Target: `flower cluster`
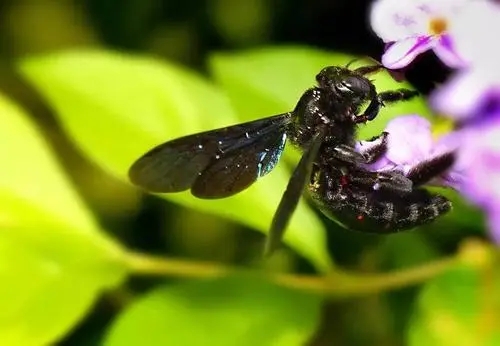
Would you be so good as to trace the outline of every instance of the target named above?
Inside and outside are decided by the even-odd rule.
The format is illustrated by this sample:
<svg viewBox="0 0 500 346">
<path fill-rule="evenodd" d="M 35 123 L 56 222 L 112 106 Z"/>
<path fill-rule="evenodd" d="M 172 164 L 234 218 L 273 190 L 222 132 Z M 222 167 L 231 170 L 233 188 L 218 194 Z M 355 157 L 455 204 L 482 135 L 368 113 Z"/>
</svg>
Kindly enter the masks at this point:
<svg viewBox="0 0 500 346">
<path fill-rule="evenodd" d="M 371 169 L 381 170 L 399 168 L 405 173 L 415 164 L 446 151 L 455 151 L 458 160 L 452 169 L 434 183 L 450 186 L 458 190 L 470 201 L 479 206 L 486 212 L 493 238 L 500 243 L 500 44 L 493 39 L 500 31 L 500 3 L 489 0 L 378 0 L 372 6 L 371 22 L 374 32 L 388 44 L 381 62 L 389 69 L 399 69 L 405 67 L 424 51 L 431 50 L 448 66 L 454 68 L 451 78 L 431 94 L 430 103 L 434 110 L 455 120 L 456 130 L 437 140 L 432 137 L 430 123 L 417 115 L 404 116 L 391 121 L 386 130 L 389 134 L 389 149 L 384 159 Z"/>
</svg>

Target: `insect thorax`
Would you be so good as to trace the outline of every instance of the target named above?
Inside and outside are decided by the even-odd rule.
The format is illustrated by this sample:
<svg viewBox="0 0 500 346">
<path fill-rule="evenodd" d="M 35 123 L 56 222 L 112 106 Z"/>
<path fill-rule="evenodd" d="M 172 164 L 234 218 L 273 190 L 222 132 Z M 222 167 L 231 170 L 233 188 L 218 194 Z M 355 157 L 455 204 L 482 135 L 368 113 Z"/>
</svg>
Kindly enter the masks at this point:
<svg viewBox="0 0 500 346">
<path fill-rule="evenodd" d="M 325 141 L 332 145 L 345 144 L 353 144 L 355 136 L 355 130 L 356 126 L 352 120 L 353 116 L 357 113 L 360 105 L 347 98 L 322 88 L 312 88 L 305 92 L 299 101 L 292 115 L 293 119 L 288 129 L 287 134 L 291 142 L 303 149 L 307 147 L 314 136 L 319 133 L 325 133 Z"/>
</svg>

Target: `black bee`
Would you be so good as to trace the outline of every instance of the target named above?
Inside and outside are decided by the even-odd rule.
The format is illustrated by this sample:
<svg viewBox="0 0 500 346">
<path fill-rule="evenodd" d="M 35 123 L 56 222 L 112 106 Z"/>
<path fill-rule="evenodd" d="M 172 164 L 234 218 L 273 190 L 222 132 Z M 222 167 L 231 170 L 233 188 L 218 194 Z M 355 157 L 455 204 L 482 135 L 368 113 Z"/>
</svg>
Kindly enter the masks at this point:
<svg viewBox="0 0 500 346">
<path fill-rule="evenodd" d="M 346 67 L 330 66 L 322 69 L 316 77 L 318 85 L 304 92 L 293 111 L 253 121 L 183 137 L 161 144 L 140 157 L 130 168 L 129 177 L 133 183 L 151 192 L 168 193 L 178 192 L 190 189 L 195 197 L 207 199 L 228 197 L 244 190 L 275 167 L 282 153 L 287 138 L 303 151 L 303 156 L 294 171 L 272 221 L 265 253 L 270 253 L 279 243 L 306 185 L 315 203 L 324 214 L 350 229 L 366 232 L 387 233 L 410 229 L 429 222 L 450 210 L 451 204 L 445 197 L 431 193 L 419 186 L 448 169 L 453 164 L 453 154 L 446 154 L 419 165 L 406 176 L 398 172 L 372 172 L 364 168 L 366 164 L 374 162 L 383 155 L 387 148 L 387 133 L 375 138 L 369 148 L 360 152 L 355 150 L 357 125 L 373 120 L 385 104 L 410 99 L 418 94 L 414 90 L 402 89 L 377 93 L 375 85 L 365 76 L 381 69 L 379 65 L 361 67 L 353 70 Z"/>
</svg>

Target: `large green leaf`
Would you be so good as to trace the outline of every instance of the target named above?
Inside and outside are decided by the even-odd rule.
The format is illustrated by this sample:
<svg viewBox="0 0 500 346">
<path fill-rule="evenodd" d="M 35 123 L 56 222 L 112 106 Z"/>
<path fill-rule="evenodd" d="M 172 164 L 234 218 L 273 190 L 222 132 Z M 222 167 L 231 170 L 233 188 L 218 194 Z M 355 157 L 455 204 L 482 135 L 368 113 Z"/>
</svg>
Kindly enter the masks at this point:
<svg viewBox="0 0 500 346">
<path fill-rule="evenodd" d="M 0 345 L 45 345 L 61 337 L 81 319 L 92 305 L 103 289 L 117 285 L 124 277 L 125 267 L 120 248 L 99 231 L 95 221 L 67 180 L 43 139 L 20 108 L 0 95 L 0 140 L 2 169 L 0 173 L 0 199 L 2 207 L 0 220 Z"/>
<path fill-rule="evenodd" d="M 159 288 L 141 298 L 126 309 L 111 328 L 105 342 L 105 346 L 148 345 L 200 345 L 233 346 L 304 345 L 311 336 L 319 320 L 320 297 L 286 289 L 248 278 L 226 278 L 215 280 L 186 282 Z"/>
<path fill-rule="evenodd" d="M 100 51 L 75 51 L 51 55 L 35 57 L 23 61 L 20 66 L 23 73 L 40 91 L 55 109 L 65 129 L 86 154 L 109 172 L 122 179 L 127 180 L 127 171 L 132 162 L 147 150 L 161 142 L 198 131 L 229 125 L 239 121 L 226 98 L 213 86 L 194 74 L 180 67 L 150 59 Z M 229 218 L 265 232 L 268 228 L 273 214 L 290 176 L 284 167 L 279 166 L 251 188 L 231 198 L 210 201 L 195 199 L 187 193 L 169 194 L 161 196 L 171 201 Z M 321 270 L 327 270 L 331 264 L 325 245 L 325 236 L 323 228 L 313 212 L 302 202 L 297 209 L 284 240 Z"/>
<path fill-rule="evenodd" d="M 500 283 L 498 273 L 493 267 L 488 270 L 480 271 L 471 267 L 459 266 L 428 282 L 421 293 L 417 311 L 409 328 L 408 337 L 410 346 L 425 345 L 431 346 L 436 345 L 442 346 L 497 345 L 500 340 Z"/>
</svg>

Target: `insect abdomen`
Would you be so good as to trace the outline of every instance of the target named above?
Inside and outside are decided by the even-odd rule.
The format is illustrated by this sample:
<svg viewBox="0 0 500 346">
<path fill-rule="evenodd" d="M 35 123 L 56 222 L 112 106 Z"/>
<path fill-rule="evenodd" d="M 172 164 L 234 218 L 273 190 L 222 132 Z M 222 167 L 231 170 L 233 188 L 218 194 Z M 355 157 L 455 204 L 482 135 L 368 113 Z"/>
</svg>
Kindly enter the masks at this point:
<svg viewBox="0 0 500 346">
<path fill-rule="evenodd" d="M 424 189 L 417 188 L 408 193 L 402 195 L 391 192 L 378 191 L 364 186 L 356 186 L 348 183 L 343 184 L 333 178 L 325 179 L 324 174 L 313 184 L 309 188 L 313 199 L 323 213 L 328 217 L 341 224 L 348 229 L 371 233 L 391 233 L 411 229 L 417 226 L 429 223 L 451 210 L 451 202 L 444 196 L 431 193 Z"/>
</svg>

